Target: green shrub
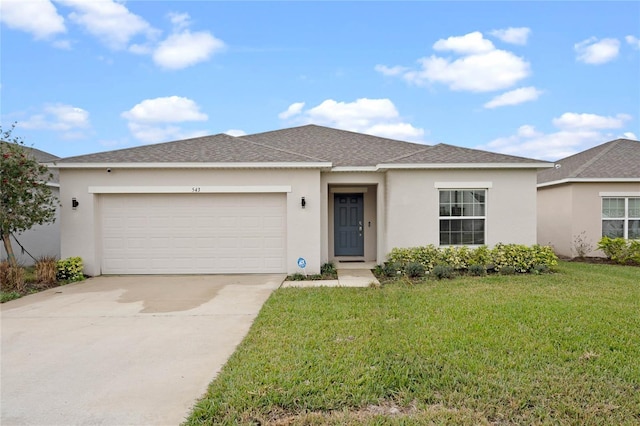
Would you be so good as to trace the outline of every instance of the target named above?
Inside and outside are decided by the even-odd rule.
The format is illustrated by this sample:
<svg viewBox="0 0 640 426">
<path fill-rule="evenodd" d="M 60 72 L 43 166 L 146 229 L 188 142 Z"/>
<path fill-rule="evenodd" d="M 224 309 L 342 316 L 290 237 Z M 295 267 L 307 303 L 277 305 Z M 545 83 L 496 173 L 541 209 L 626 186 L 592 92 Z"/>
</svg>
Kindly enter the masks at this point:
<svg viewBox="0 0 640 426">
<path fill-rule="evenodd" d="M 287 277 L 289 281 L 301 281 L 306 280 L 306 276 L 304 274 L 297 272 L 299 273 L 295 273 Z"/>
<path fill-rule="evenodd" d="M 535 265 L 545 265 L 549 268 L 557 264 L 557 257 L 551 247 L 537 245 L 529 246 L 513 244 L 500 244 L 491 249 L 484 245 L 473 249 L 466 246 L 447 246 L 439 249 L 432 245 L 408 248 L 393 248 L 388 257 L 389 261 L 384 268 L 389 268 L 389 264 L 396 264 L 395 271 L 385 271 L 384 274 L 388 276 L 394 276 L 397 270 L 407 271 L 407 264 L 418 263 L 424 267 L 426 273 L 432 272 L 436 265 L 446 265 L 457 271 L 469 270 L 470 265 L 480 265 L 484 270 L 499 271 L 506 266 L 510 266 L 518 272 L 524 273 L 532 271 Z"/>
<path fill-rule="evenodd" d="M 309 275 L 308 278 L 313 281 L 323 280 L 324 278 L 325 277 L 321 274 L 311 274 L 313 275 Z"/>
<path fill-rule="evenodd" d="M 432 274 L 438 279 L 448 279 L 453 277 L 453 273 L 454 271 L 452 267 L 445 265 L 436 265 L 433 270 Z"/>
<path fill-rule="evenodd" d="M 386 262 L 383 267 L 383 271 L 385 276 L 390 277 L 394 277 L 398 275 L 398 272 L 401 272 L 403 268 L 402 264 L 398 262 Z"/>
<path fill-rule="evenodd" d="M 535 264 L 530 272 L 537 275 L 547 273 L 551 272 L 550 271 L 550 267 L 544 264 L 536 264 L 536 266 Z"/>
<path fill-rule="evenodd" d="M 337 274 L 337 270 L 333 262 L 328 262 L 323 264 L 322 263 L 320 271 L 321 275 L 332 275 Z"/>
<path fill-rule="evenodd" d="M 507 265 L 500 268 L 499 273 L 502 275 L 514 275 L 517 271 L 515 267 L 508 265 Z"/>
<path fill-rule="evenodd" d="M 470 275 L 475 276 L 482 276 L 486 275 L 486 267 L 483 265 L 477 264 L 473 264 L 468 267 L 468 271 Z"/>
<path fill-rule="evenodd" d="M 604 236 L 598 243 L 598 248 L 605 253 L 606 257 L 619 264 L 626 264 L 631 262 L 640 264 L 640 241 L 634 240 L 626 240 L 622 238 L 611 238 Z"/>
<path fill-rule="evenodd" d="M 0 303 L 4 303 L 12 300 L 20 298 L 22 296 L 20 292 L 14 291 L 4 292 L 6 291 L 0 291 Z"/>
<path fill-rule="evenodd" d="M 417 278 L 422 277 L 425 275 L 425 267 L 421 264 L 417 262 L 411 262 L 406 265 L 404 270 L 406 275 L 409 277 L 413 278 Z"/>
<path fill-rule="evenodd" d="M 85 279 L 83 272 L 83 265 L 81 257 L 71 257 L 66 259 L 60 260 L 57 263 L 57 278 L 59 281 L 72 282 L 81 281 Z"/>
</svg>

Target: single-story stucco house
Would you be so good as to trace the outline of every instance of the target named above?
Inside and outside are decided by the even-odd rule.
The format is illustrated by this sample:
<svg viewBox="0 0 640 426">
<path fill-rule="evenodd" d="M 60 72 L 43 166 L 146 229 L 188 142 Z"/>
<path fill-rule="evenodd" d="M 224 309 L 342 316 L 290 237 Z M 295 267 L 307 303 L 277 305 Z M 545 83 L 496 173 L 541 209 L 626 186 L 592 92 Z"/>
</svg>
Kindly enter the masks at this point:
<svg viewBox="0 0 640 426">
<path fill-rule="evenodd" d="M 584 254 L 588 256 L 605 256 L 597 247 L 597 242 L 604 236 L 632 239 L 640 239 L 640 142 L 626 139 L 617 139 L 557 161 L 554 168 L 541 170 L 538 175 L 538 243 L 552 245 L 556 253 L 563 256 L 574 257 L 578 255 L 578 245 L 590 246 L 591 250 Z"/>
<path fill-rule="evenodd" d="M 441 144 L 430 146 L 312 125 L 236 137 L 223 134 L 67 158 L 57 162 L 60 173 L 62 207 L 62 257 L 82 256 L 86 274 L 256 273 L 289 273 L 301 271 L 299 258 L 306 260 L 306 274 L 317 273 L 325 261 L 357 261 L 384 262 L 391 248 L 434 244 L 439 246 L 507 243 L 536 244 L 536 171 L 553 165 L 542 161 Z"/>
<path fill-rule="evenodd" d="M 36 225 L 30 229 L 21 233 L 15 234 L 11 239 L 12 246 L 16 259 L 19 264 L 27 266 L 35 263 L 33 258 L 38 259 L 45 257 L 53 257 L 59 260 L 60 254 L 60 209 L 58 205 L 56 212 L 55 222 L 43 225 Z M 29 147 L 24 147 L 25 150 L 40 163 L 51 166 L 59 157 L 41 150 Z M 51 168 L 52 178 L 47 184 L 50 188 L 54 196 L 59 200 L 59 185 L 58 170 Z M 7 255 L 4 244 L 0 243 L 0 260 L 7 260 Z"/>
</svg>

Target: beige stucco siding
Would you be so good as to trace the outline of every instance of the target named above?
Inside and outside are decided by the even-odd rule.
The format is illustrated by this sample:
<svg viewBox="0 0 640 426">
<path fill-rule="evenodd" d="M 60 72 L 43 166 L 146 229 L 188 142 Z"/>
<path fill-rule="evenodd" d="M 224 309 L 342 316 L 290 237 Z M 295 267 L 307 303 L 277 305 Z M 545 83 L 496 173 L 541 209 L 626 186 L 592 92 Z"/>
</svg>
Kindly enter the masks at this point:
<svg viewBox="0 0 640 426">
<path fill-rule="evenodd" d="M 575 241 L 584 231 L 584 240 L 594 248 L 586 256 L 604 256 L 601 251 L 596 250 L 597 243 L 601 238 L 602 228 L 602 219 L 601 215 L 602 203 L 600 193 L 614 192 L 627 193 L 640 193 L 640 183 L 629 182 L 611 183 L 598 183 L 579 182 L 545 187 L 538 188 L 538 241 L 542 244 L 551 244 L 558 255 L 571 257 L 576 256 Z"/>
<path fill-rule="evenodd" d="M 431 244 L 439 245 L 439 191 L 435 183 L 460 184 L 460 189 L 472 189 L 477 186 L 472 183 L 484 184 L 489 183 L 486 202 L 486 244 L 491 246 L 500 242 L 507 243 L 534 244 L 536 240 L 536 171 L 528 169 L 508 170 L 391 170 L 387 172 L 386 200 L 387 222 L 386 252 L 395 247 L 407 247 Z"/>
<path fill-rule="evenodd" d="M 298 271 L 296 260 L 303 256 L 307 262 L 306 273 L 318 273 L 320 268 L 321 222 L 320 171 L 301 169 L 251 169 L 237 170 L 205 169 L 119 169 L 113 168 L 111 173 L 107 173 L 106 169 L 62 169 L 60 175 L 62 208 L 60 221 L 61 231 L 61 257 L 78 256 L 82 257 L 85 265 L 85 273 L 92 275 L 100 275 L 101 226 L 100 195 L 89 193 L 89 187 L 171 187 L 182 186 L 186 187 L 225 186 L 291 186 L 291 191 L 286 193 L 287 247 L 287 272 L 292 273 Z M 80 204 L 76 210 L 71 210 L 71 200 L 74 196 Z M 306 207 L 302 209 L 300 201 L 303 195 L 307 201 Z"/>
</svg>

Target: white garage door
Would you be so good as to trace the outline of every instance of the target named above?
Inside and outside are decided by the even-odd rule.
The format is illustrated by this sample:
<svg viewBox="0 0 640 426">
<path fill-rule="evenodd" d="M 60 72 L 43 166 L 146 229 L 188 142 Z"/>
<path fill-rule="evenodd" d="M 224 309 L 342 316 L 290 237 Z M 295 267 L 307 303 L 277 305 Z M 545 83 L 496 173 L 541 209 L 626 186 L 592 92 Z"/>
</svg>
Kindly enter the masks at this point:
<svg viewBox="0 0 640 426">
<path fill-rule="evenodd" d="M 102 274 L 178 274 L 201 273 L 281 273 L 286 271 L 286 194 L 205 194 L 134 194 L 102 195 L 100 204 L 102 229 Z"/>
</svg>

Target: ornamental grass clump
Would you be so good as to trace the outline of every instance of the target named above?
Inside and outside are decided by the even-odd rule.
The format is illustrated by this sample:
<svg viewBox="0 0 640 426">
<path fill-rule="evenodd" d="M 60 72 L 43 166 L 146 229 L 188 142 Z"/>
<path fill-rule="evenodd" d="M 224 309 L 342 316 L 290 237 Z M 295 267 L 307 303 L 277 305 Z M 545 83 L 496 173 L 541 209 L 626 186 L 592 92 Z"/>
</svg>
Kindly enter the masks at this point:
<svg viewBox="0 0 640 426">
<path fill-rule="evenodd" d="M 57 260 L 53 257 L 45 257 L 38 259 L 35 265 L 35 270 L 36 282 L 44 284 L 54 284 L 57 280 Z"/>
</svg>

